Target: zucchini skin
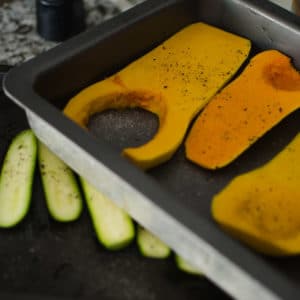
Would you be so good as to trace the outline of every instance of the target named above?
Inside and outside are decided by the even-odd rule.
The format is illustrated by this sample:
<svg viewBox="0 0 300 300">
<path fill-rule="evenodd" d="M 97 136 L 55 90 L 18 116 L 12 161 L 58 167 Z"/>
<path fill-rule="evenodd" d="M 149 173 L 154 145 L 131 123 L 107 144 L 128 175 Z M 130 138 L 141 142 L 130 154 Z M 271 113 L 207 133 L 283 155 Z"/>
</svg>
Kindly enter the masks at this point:
<svg viewBox="0 0 300 300">
<path fill-rule="evenodd" d="M 160 259 L 164 259 L 170 256 L 171 252 L 171 249 L 154 235 L 145 229 L 140 226 L 139 225 L 137 236 L 137 244 L 140 252 L 144 257 Z"/>
<path fill-rule="evenodd" d="M 113 202 L 97 190 L 84 179 L 81 176 L 80 179 L 87 206 L 98 241 L 107 249 L 113 251 L 122 249 L 129 245 L 133 240 L 135 236 L 135 228 L 133 220 L 130 217 L 124 210 L 120 208 Z"/>
<path fill-rule="evenodd" d="M 177 254 L 175 254 L 175 262 L 179 270 L 180 270 L 191 275 L 194 275 L 203 276 L 203 275 L 200 271 L 196 269 L 187 262 L 180 256 Z"/>
<path fill-rule="evenodd" d="M 43 143 L 39 142 L 38 145 L 38 159 L 44 193 L 48 210 L 52 218 L 60 222 L 72 222 L 79 218 L 83 209 L 82 198 L 78 183 L 77 183 L 75 175 L 71 169 L 59 158 L 46 147 Z"/>
<path fill-rule="evenodd" d="M 9 228 L 15 226 L 23 220 L 29 209 L 31 201 L 32 191 L 37 154 L 37 141 L 35 136 L 32 131 L 28 129 L 21 132 L 13 139 L 6 153 L 0 175 L 0 227 L 5 228 Z"/>
</svg>

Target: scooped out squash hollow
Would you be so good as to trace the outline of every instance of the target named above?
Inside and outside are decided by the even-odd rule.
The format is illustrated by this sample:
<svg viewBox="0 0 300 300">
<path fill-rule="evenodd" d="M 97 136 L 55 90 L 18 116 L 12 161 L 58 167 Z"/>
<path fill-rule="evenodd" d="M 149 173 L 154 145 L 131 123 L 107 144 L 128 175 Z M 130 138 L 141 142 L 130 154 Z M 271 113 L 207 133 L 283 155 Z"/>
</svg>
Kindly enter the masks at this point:
<svg viewBox="0 0 300 300">
<path fill-rule="evenodd" d="M 284 256 L 300 254 L 300 191 L 299 187 L 300 169 L 300 134 L 298 134 L 290 144 L 269 162 L 262 167 L 243 175 L 237 177 L 224 189 L 214 197 L 212 204 L 212 214 L 214 219 L 228 232 L 240 240 L 246 243 L 258 251 L 275 256 Z"/>
<path fill-rule="evenodd" d="M 215 169 L 225 166 L 231 162 L 250 146 L 259 138 L 277 124 L 289 114 L 299 108 L 300 104 L 300 75 L 292 66 L 288 57 L 281 53 L 275 50 L 269 50 L 256 55 L 251 61 L 240 76 L 213 98 L 195 122 L 187 138 L 185 146 L 187 158 L 201 166 L 210 169 Z"/>
<path fill-rule="evenodd" d="M 196 23 L 185 28 L 144 56 L 132 63 L 116 74 L 87 88 L 71 99 L 65 108 L 64 113 L 73 120 L 83 127 L 87 126 L 89 119 L 94 114 L 109 109 L 116 109 L 140 107 L 153 113 L 159 117 L 160 127 L 154 138 L 147 143 L 137 148 L 128 148 L 122 153 L 129 158 L 137 165 L 144 169 L 155 166 L 169 159 L 179 146 L 183 139 L 190 122 L 200 110 L 210 99 L 235 73 L 248 55 L 251 46 L 248 40 L 202 23 Z"/>
</svg>

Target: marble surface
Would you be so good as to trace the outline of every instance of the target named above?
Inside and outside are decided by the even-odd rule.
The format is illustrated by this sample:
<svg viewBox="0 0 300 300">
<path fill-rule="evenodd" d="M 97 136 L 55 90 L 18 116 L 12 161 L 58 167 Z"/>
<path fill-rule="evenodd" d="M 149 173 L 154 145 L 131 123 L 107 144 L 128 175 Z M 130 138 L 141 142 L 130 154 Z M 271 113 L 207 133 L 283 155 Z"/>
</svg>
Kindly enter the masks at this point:
<svg viewBox="0 0 300 300">
<path fill-rule="evenodd" d="M 56 45 L 56 43 L 47 41 L 38 36 L 35 29 L 35 0 L 10 0 L 0 6 L 0 64 L 17 65 Z M 88 27 L 94 26 L 143 1 L 144 0 L 84 0 L 85 6 L 87 13 L 87 23 Z M 271 0 L 275 3 L 282 6 L 287 9 L 292 9 L 292 0 Z M 4 1 L 0 0 L 0 4 Z"/>
<path fill-rule="evenodd" d="M 35 0 L 12 0 L 0 6 L 0 64 L 17 65 L 56 45 L 56 43 L 47 41 L 43 39 L 36 33 L 35 14 Z M 143 1 L 141 0 L 85 0 L 85 6 L 87 14 L 87 23 L 88 27 L 94 26 Z"/>
</svg>

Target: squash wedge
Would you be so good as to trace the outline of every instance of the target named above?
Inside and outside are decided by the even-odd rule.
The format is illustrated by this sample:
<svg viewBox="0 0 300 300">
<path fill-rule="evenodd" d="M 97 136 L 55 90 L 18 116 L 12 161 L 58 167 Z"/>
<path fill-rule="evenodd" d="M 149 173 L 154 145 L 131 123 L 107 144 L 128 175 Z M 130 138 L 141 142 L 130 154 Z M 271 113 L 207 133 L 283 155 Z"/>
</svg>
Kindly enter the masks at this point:
<svg viewBox="0 0 300 300">
<path fill-rule="evenodd" d="M 228 232 L 240 240 L 246 243 L 258 251 L 275 256 L 292 255 L 300 254 L 300 191 L 299 187 L 300 169 L 300 134 L 298 134 L 290 144 L 269 162 L 260 168 L 235 178 L 227 187 L 214 197 L 212 205 L 212 214 L 214 219 Z"/>
<path fill-rule="evenodd" d="M 195 122 L 187 138 L 185 145 L 187 158 L 197 164 L 205 168 L 212 169 L 220 168 L 226 166 L 236 158 L 259 138 L 277 124 L 289 114 L 300 107 L 300 75 L 292 66 L 289 58 L 283 54 L 275 50 L 267 50 L 255 56 L 239 77 L 226 87 L 217 95 L 213 98 Z"/>
<path fill-rule="evenodd" d="M 153 113 L 159 117 L 160 127 L 154 138 L 147 143 L 137 148 L 128 148 L 124 150 L 123 154 L 144 170 L 153 167 L 169 159 L 179 146 L 183 139 L 190 122 L 211 98 L 235 73 L 247 57 L 251 46 L 249 40 L 243 38 L 202 23 L 195 23 L 185 28 L 144 56 L 132 63 L 116 74 L 87 88 L 71 99 L 65 108 L 64 113 L 70 118 L 83 127 L 87 126 L 89 119 L 94 114 L 109 109 L 116 109 L 140 107 Z"/>
</svg>

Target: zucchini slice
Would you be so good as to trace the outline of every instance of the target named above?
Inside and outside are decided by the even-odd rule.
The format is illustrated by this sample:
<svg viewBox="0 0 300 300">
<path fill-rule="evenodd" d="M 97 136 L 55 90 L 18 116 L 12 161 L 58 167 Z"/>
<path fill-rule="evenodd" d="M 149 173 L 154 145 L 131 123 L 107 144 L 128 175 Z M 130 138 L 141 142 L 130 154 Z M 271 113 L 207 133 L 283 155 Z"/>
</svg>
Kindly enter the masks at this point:
<svg viewBox="0 0 300 300">
<path fill-rule="evenodd" d="M 175 254 L 175 261 L 177 266 L 181 271 L 194 275 L 199 275 L 199 276 L 203 275 L 200 271 L 188 263 L 187 261 L 177 254 Z"/>
<path fill-rule="evenodd" d="M 110 250 L 118 250 L 123 248 L 129 244 L 135 237 L 135 230 L 133 222 L 126 212 L 92 186 L 84 179 L 80 178 L 87 205 L 98 240 L 106 248 Z"/>
<path fill-rule="evenodd" d="M 43 144 L 39 141 L 38 148 L 38 159 L 47 206 L 50 214 L 55 220 L 62 222 L 67 222 L 76 220 L 79 217 L 82 210 L 82 199 L 78 185 L 74 174 L 72 170 Z"/>
<path fill-rule="evenodd" d="M 140 226 L 139 226 L 138 230 L 137 239 L 137 243 L 141 254 L 146 257 L 161 259 L 167 258 L 170 254 L 171 253 L 171 249 L 159 239 L 151 233 L 145 229 Z"/>
<path fill-rule="evenodd" d="M 10 228 L 20 222 L 25 216 L 29 209 L 31 200 L 33 179 L 35 169 L 37 152 L 37 142 L 35 136 L 31 130 L 26 130 L 19 133 L 12 141 L 6 154 L 0 176 L 0 227 Z"/>
</svg>

